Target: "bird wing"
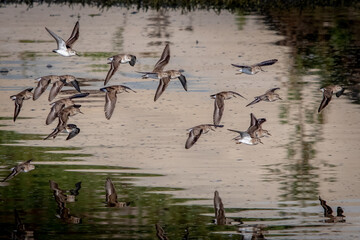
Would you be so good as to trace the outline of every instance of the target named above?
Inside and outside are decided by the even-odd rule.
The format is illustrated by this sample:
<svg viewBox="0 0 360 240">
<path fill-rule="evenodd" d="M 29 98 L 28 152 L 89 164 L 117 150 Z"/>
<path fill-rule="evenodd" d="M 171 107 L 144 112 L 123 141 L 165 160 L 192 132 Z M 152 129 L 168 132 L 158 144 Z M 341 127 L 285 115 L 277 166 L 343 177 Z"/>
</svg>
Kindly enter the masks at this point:
<svg viewBox="0 0 360 240">
<path fill-rule="evenodd" d="M 168 240 L 168 238 L 165 234 L 165 232 L 162 227 L 158 224 L 155 224 L 156 230 L 156 234 L 159 240 Z"/>
<path fill-rule="evenodd" d="M 185 91 L 187 91 L 187 82 L 185 76 L 181 75 L 177 78 L 180 80 L 180 81 Z"/>
<path fill-rule="evenodd" d="M 325 200 L 321 199 L 320 195 L 319 198 L 320 203 L 324 210 L 324 216 L 327 217 L 331 215 L 332 215 L 333 211 L 331 207 L 327 205 Z"/>
<path fill-rule="evenodd" d="M 323 93 L 323 97 L 320 105 L 318 109 L 318 113 L 320 113 L 330 102 L 331 101 L 333 92 L 325 89 Z"/>
<path fill-rule="evenodd" d="M 260 66 L 265 66 L 272 65 L 278 61 L 277 59 L 270 59 L 272 60 L 268 60 L 255 64 L 256 65 L 262 67 Z"/>
<path fill-rule="evenodd" d="M 50 101 L 51 102 L 58 94 L 64 85 L 64 82 L 60 81 L 56 81 L 53 85 L 50 91 L 48 101 Z"/>
<path fill-rule="evenodd" d="M 194 128 L 190 131 L 189 136 L 186 142 L 185 147 L 187 149 L 191 148 L 197 141 L 203 132 L 203 129 L 199 128 Z"/>
<path fill-rule="evenodd" d="M 107 91 L 106 94 L 105 101 L 104 112 L 105 110 L 105 115 L 108 120 L 110 119 L 114 111 L 117 100 L 116 92 L 114 91 Z"/>
<path fill-rule="evenodd" d="M 218 95 L 217 95 L 214 102 L 214 106 L 213 121 L 214 124 L 217 125 L 220 123 L 224 110 L 224 98 L 222 96 Z"/>
<path fill-rule="evenodd" d="M 159 84 L 157 89 L 156 92 L 154 99 L 155 102 L 159 97 L 160 97 L 167 87 L 170 81 L 170 78 L 168 77 L 164 77 L 159 80 Z"/>
<path fill-rule="evenodd" d="M 52 123 L 58 116 L 58 114 L 65 106 L 65 104 L 63 103 L 59 103 L 55 102 L 51 108 L 51 109 L 47 117 L 46 121 L 46 125 L 48 125 Z"/>
<path fill-rule="evenodd" d="M 80 128 L 76 128 L 78 127 L 74 128 L 73 127 L 72 131 L 71 131 L 66 139 L 67 140 L 69 140 L 74 137 L 80 133 Z"/>
<path fill-rule="evenodd" d="M 67 50 L 66 44 L 64 40 L 53 32 L 47 28 L 45 26 L 45 28 L 49 33 L 57 42 L 57 48 L 60 49 Z"/>
<path fill-rule="evenodd" d="M 267 90 L 265 94 L 269 93 L 270 92 L 276 92 L 274 91 L 281 89 L 279 88 L 273 88 L 268 90 Z"/>
<path fill-rule="evenodd" d="M 107 178 L 105 185 L 106 195 L 106 202 L 109 204 L 118 202 L 117 201 L 117 194 L 114 186 L 110 178 Z"/>
<path fill-rule="evenodd" d="M 13 121 L 15 122 L 17 117 L 19 114 L 22 107 L 23 101 L 23 97 L 16 97 L 15 101 L 15 105 L 14 116 Z"/>
<path fill-rule="evenodd" d="M 166 45 L 159 60 L 155 65 L 153 71 L 153 72 L 157 72 L 162 71 L 165 65 L 167 65 L 170 59 L 170 53 L 169 44 L 166 44 Z"/>
<path fill-rule="evenodd" d="M 13 167 L 11 171 L 12 171 L 7 177 L 2 180 L 2 182 L 4 182 L 11 179 L 16 176 L 20 173 L 18 170 L 17 166 L 15 167 Z"/>
<path fill-rule="evenodd" d="M 77 21 L 73 29 L 72 33 L 69 38 L 66 42 L 66 44 L 65 42 L 67 48 L 72 48 L 72 45 L 76 42 L 79 37 L 79 21 Z"/>
<path fill-rule="evenodd" d="M 104 82 L 104 86 L 108 83 L 110 79 L 118 69 L 119 67 L 120 61 L 113 60 L 112 62 L 111 60 L 110 67 L 110 68 L 108 72 Z"/>
<path fill-rule="evenodd" d="M 51 81 L 51 79 L 43 79 L 39 80 L 38 84 L 34 91 L 33 98 L 33 100 L 37 100 L 42 94 L 46 89 L 50 83 Z"/>
<path fill-rule="evenodd" d="M 252 68 L 250 66 L 244 65 L 230 64 L 233 66 L 239 68 Z"/>
</svg>

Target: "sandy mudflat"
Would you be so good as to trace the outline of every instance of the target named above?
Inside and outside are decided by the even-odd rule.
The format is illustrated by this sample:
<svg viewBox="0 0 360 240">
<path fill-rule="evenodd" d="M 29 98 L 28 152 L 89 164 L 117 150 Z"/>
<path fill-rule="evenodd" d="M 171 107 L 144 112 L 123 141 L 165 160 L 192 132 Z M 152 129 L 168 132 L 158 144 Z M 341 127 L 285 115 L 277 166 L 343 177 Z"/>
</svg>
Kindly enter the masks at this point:
<svg viewBox="0 0 360 240">
<path fill-rule="evenodd" d="M 39 6 L 28 10 L 24 6 L 0 8 L 0 54 L 10 56 L 1 59 L 6 66 L 13 69 L 7 76 L 1 76 L 0 117 L 12 117 L 14 105 L 8 97 L 27 87 L 35 86 L 34 79 L 47 74 L 71 74 L 78 77 L 105 79 L 106 72 L 93 72 L 90 64 L 106 64 L 106 58 L 94 59 L 86 57 L 63 58 L 50 53 L 55 45 L 44 26 L 56 31 L 67 39 L 77 18 L 69 15 L 80 15 L 80 39 L 73 47 L 80 52 L 109 52 L 130 53 L 138 56 L 138 62 L 133 68 L 128 65 L 122 65 L 109 84 L 126 84 L 138 93 L 119 94 L 116 109 L 110 121 L 106 120 L 103 111 L 104 97 L 91 96 L 81 102 L 84 114 L 73 117 L 70 122 L 78 125 L 82 132 L 71 141 L 65 141 L 65 135 L 49 141 L 30 141 L 23 144 L 46 146 L 73 146 L 82 148 L 80 152 L 94 155 L 84 159 L 85 163 L 139 168 L 139 172 L 162 174 L 166 176 L 140 179 L 135 184 L 144 185 L 177 187 L 185 189 L 174 193 L 177 197 L 211 198 L 215 189 L 220 190 L 224 203 L 227 207 L 257 206 L 276 207 L 283 192 L 279 181 L 268 181 L 278 178 L 278 173 L 269 171 L 269 165 L 282 167 L 302 157 L 298 151 L 293 159 L 287 159 L 288 151 L 286 147 L 292 139 L 298 118 L 298 106 L 289 101 L 287 85 L 289 70 L 293 60 L 288 55 L 289 49 L 273 44 L 283 38 L 263 25 L 263 19 L 255 16 L 244 16 L 244 24 L 240 28 L 236 23 L 236 16 L 225 12 L 219 15 L 212 12 L 200 11 L 183 15 L 178 12 L 169 11 L 162 15 L 152 11 L 131 14 L 133 9 L 128 10 L 116 8 L 101 12 L 101 16 L 88 16 L 100 12 L 95 9 L 84 7 Z M 358 167 L 360 131 L 357 125 L 360 115 L 357 105 L 350 104 L 346 98 L 338 98 L 331 102 L 324 112 L 325 123 L 316 131 L 319 143 L 315 143 L 316 157 L 311 160 L 320 183 L 318 191 L 330 199 L 360 199 L 358 184 L 360 177 Z M 166 69 L 184 69 L 188 80 L 188 92 L 184 91 L 178 80 L 173 80 L 166 91 L 156 103 L 153 98 L 158 82 L 153 80 L 142 80 L 141 75 L 134 72 L 151 70 L 161 53 L 164 45 L 156 46 L 157 41 L 170 41 L 171 59 Z M 27 100 L 19 116 L 32 119 L 18 119 L 15 124 L 9 120 L 3 129 L 14 130 L 24 133 L 39 133 L 46 136 L 57 123 L 47 127 L 44 122 L 49 109 L 47 98 L 48 91 L 37 101 Z M 237 98 L 226 101 L 222 123 L 225 127 L 202 136 L 190 150 L 185 149 L 186 129 L 204 123 L 212 123 L 213 102 L 208 95 L 225 90 L 234 90 L 245 96 L 247 100 Z M 268 118 L 264 126 L 273 136 L 263 139 L 264 144 L 255 146 L 237 145 L 231 140 L 235 135 L 225 129 L 247 130 L 251 112 L 257 116 Z M 280 61 L 254 76 L 236 75 L 231 63 L 250 64 L 276 57 Z M 244 107 L 255 97 L 274 87 L 279 87 L 283 100 L 272 103 L 261 102 L 251 107 Z M 316 109 L 321 100 L 321 94 L 317 92 L 316 75 L 308 81 L 310 93 L 303 101 L 304 105 L 314 105 Z M 282 107 L 290 108 L 289 124 L 281 124 L 280 113 Z M 32 51 L 41 53 L 36 59 L 21 60 L 21 53 L 25 51 Z M 99 89 L 104 84 L 99 81 L 83 87 L 82 91 Z M 40 43 L 19 43 L 23 39 L 49 41 Z M 338 167 L 329 170 L 325 164 L 333 164 Z M 314 129 L 305 125 L 305 130 L 312 134 Z M 330 176 L 337 178 L 335 182 L 325 181 Z M 48 61 L 54 66 L 50 69 L 46 68 Z"/>
</svg>

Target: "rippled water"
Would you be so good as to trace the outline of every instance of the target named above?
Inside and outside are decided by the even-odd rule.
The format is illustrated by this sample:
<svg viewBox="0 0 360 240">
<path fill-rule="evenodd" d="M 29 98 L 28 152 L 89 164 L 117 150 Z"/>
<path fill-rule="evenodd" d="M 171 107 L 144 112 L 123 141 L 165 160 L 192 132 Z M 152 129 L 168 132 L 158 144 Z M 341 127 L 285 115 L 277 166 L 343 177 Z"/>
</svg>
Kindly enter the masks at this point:
<svg viewBox="0 0 360 240">
<path fill-rule="evenodd" d="M 358 239 L 360 226 L 359 155 L 358 101 L 359 51 L 359 13 L 351 8 L 320 8 L 300 11 L 271 11 L 263 15 L 223 12 L 219 15 L 203 11 L 183 15 L 178 11 L 139 12 L 118 8 L 102 11 L 88 7 L 71 9 L 65 6 L 50 8 L 40 6 L 28 11 L 25 6 L 0 8 L 3 28 L 9 31 L 7 39 L 2 31 L 0 61 L 1 67 L 10 71 L 0 76 L 1 98 L 7 105 L 1 108 L 0 131 L 0 179 L 9 174 L 8 169 L 23 161 L 33 158 L 36 169 L 28 173 L 21 173 L 9 182 L 0 184 L 0 238 L 9 238 L 15 228 L 14 209 L 18 211 L 27 228 L 33 230 L 36 239 L 156 239 L 155 223 L 160 223 L 170 239 L 253 239 L 257 233 L 262 233 L 266 239 Z M 173 66 L 183 66 L 189 83 L 189 93 L 183 93 L 179 81 L 172 82 L 158 105 L 146 105 L 141 96 L 135 99 L 130 94 L 119 101 L 115 111 L 123 111 L 131 117 L 119 115 L 121 123 L 93 117 L 103 115 L 103 96 L 98 92 L 108 68 L 105 58 L 136 46 L 138 59 L 135 71 L 146 71 L 152 68 L 167 40 L 171 43 Z M 243 106 L 227 103 L 226 114 L 238 114 L 236 126 L 247 124 L 250 111 L 268 118 L 271 137 L 264 139 L 265 145 L 253 147 L 228 145 L 214 141 L 215 132 L 204 136 L 191 151 L 184 152 L 183 146 L 186 134 L 177 130 L 189 128 L 187 120 L 204 121 L 203 106 L 210 109 L 207 118 L 211 121 L 212 103 L 204 105 L 212 91 L 238 87 L 250 99 L 270 87 L 270 82 L 282 88 L 283 101 L 272 104 L 266 103 L 247 110 L 243 121 Z M 47 105 L 27 100 L 16 124 L 12 123 L 13 103 L 6 102 L 9 96 L 33 84 L 35 77 L 70 72 L 78 77 L 82 88 L 91 92 L 91 98 L 79 102 L 84 105 L 85 117 L 75 117 L 82 130 L 80 135 L 67 143 L 61 136 L 52 141 L 42 141 L 52 128 L 36 120 L 49 112 Z M 29 23 L 15 18 L 36 19 L 38 11 L 53 29 L 57 21 L 45 11 L 66 16 L 79 13 L 84 21 L 98 21 L 103 23 L 84 24 L 84 31 L 91 40 L 82 46 L 82 57 L 65 61 L 51 53 L 45 46 L 53 47 L 54 43 L 43 36 L 44 21 L 31 28 L 34 34 L 25 31 Z M 58 208 L 49 185 L 49 180 L 56 181 L 61 189 L 72 189 L 76 182 L 82 181 L 82 188 L 74 203 L 67 203 L 71 215 L 81 219 L 80 225 L 59 218 Z M 235 76 L 235 70 L 229 67 L 230 63 L 260 62 L 265 56 L 284 60 L 266 73 L 260 73 L 250 80 L 251 76 Z M 157 87 L 156 81 L 144 80 L 128 66 L 122 66 L 116 76 L 126 85 L 150 96 Z M 342 84 L 348 88 L 348 94 L 338 99 L 334 99 L 322 114 L 316 113 L 322 96 L 317 89 L 328 84 Z M 217 188 L 225 205 L 226 217 L 241 218 L 244 224 L 237 226 L 218 226 L 214 224 L 213 193 Z M 115 209 L 106 207 L 104 186 L 106 177 L 111 177 L 122 201 L 130 202 L 130 207 Z M 320 194 L 334 210 L 339 204 L 345 209 L 346 223 L 324 223 L 323 212 L 318 200 Z M 182 93 L 197 97 L 195 102 L 183 99 L 186 106 L 178 106 Z M 104 24 L 115 18 L 120 23 L 113 27 Z M 76 15 L 66 22 L 65 30 L 74 23 Z M 182 111 L 192 108 L 197 109 L 183 117 Z M 226 141 L 232 137 L 216 130 Z M 17 30 L 10 31 L 4 19 Z M 218 40 L 225 50 L 212 48 L 219 45 Z M 133 111 L 134 105 L 145 107 Z M 223 121 L 231 126 L 230 117 Z M 72 93 L 68 87 L 62 94 Z M 222 29 L 228 36 L 219 36 Z M 270 49 L 279 49 L 269 56 Z M 134 122 L 138 123 L 136 131 L 132 127 Z M 273 79 L 266 79 L 268 73 Z"/>
</svg>

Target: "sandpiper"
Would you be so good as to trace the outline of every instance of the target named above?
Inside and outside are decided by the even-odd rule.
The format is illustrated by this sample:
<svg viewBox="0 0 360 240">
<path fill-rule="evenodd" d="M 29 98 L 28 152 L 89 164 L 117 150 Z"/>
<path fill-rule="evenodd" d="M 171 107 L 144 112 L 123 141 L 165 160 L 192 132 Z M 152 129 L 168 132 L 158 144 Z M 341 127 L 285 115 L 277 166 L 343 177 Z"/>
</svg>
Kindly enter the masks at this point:
<svg viewBox="0 0 360 240">
<path fill-rule="evenodd" d="M 227 100 L 233 98 L 231 97 L 235 97 L 239 96 L 245 99 L 247 99 L 238 93 L 233 91 L 224 91 L 209 96 L 213 99 L 215 99 L 214 104 L 213 122 L 215 125 L 219 125 L 224 111 L 224 100 Z"/>
<path fill-rule="evenodd" d="M 11 99 L 14 100 L 15 104 L 15 107 L 13 121 L 15 122 L 17 117 L 19 114 L 23 104 L 23 101 L 32 98 L 33 94 L 32 92 L 31 92 L 33 88 L 28 88 L 15 95 L 10 96 Z"/>
<path fill-rule="evenodd" d="M 134 66 L 136 62 L 136 56 L 128 54 L 118 54 L 107 59 L 111 62 L 109 62 L 107 63 L 111 65 L 104 82 L 104 86 L 108 83 L 110 79 L 118 69 L 120 64 L 124 64 L 128 63 L 132 66 Z"/>
<path fill-rule="evenodd" d="M 80 133 L 80 128 L 76 127 L 78 126 L 74 124 L 67 124 L 64 131 L 67 133 L 69 133 L 68 138 L 67 136 L 66 140 L 70 140 L 71 139 Z"/>
<path fill-rule="evenodd" d="M 223 127 L 223 125 L 206 124 L 202 124 L 188 129 L 186 130 L 189 131 L 189 135 L 185 145 L 185 149 L 188 149 L 192 147 L 197 141 L 201 135 L 201 134 L 206 133 L 210 130 L 215 131 L 213 127 Z"/>
<path fill-rule="evenodd" d="M 266 91 L 265 94 L 258 96 L 254 97 L 255 99 L 255 100 L 248 104 L 246 107 L 257 103 L 261 101 L 272 102 L 278 100 L 282 100 L 278 94 L 274 92 L 279 89 L 281 88 L 273 88 Z"/>
<path fill-rule="evenodd" d="M 332 98 L 333 93 L 334 95 L 335 93 L 336 97 L 340 97 L 344 92 L 345 89 L 338 85 L 332 85 L 320 89 L 323 93 L 323 98 L 321 103 L 318 109 L 318 113 L 320 113 L 330 102 Z"/>
<path fill-rule="evenodd" d="M 48 86 L 51 82 L 55 82 L 60 80 L 59 76 L 53 75 L 47 75 L 49 76 L 44 76 L 36 79 L 38 82 L 37 86 L 34 91 L 33 98 L 34 101 L 38 99 L 43 93 L 47 88 Z"/>
<path fill-rule="evenodd" d="M 259 118 L 258 120 L 252 112 L 250 115 L 250 125 L 247 131 L 248 132 L 254 132 L 255 136 L 259 138 L 263 137 L 267 135 L 271 136 L 271 134 L 266 130 L 262 129 L 262 125 L 265 121 L 266 123 L 266 118 Z"/>
<path fill-rule="evenodd" d="M 52 87 L 50 91 L 48 101 L 50 101 L 51 102 L 58 94 L 64 86 L 65 85 L 70 84 L 79 92 L 81 92 L 78 82 L 74 76 L 70 75 L 61 75 L 60 77 L 59 75 L 59 80 L 54 82 Z"/>
<path fill-rule="evenodd" d="M 166 235 L 165 231 L 163 229 L 160 225 L 161 224 L 156 223 L 158 224 L 155 224 L 156 232 L 156 234 L 159 240 L 169 240 L 169 239 Z"/>
<path fill-rule="evenodd" d="M 47 28 L 45 26 L 45 28 L 54 39 L 56 40 L 57 44 L 57 49 L 54 49 L 53 52 L 57 53 L 63 56 L 68 57 L 76 55 L 78 55 L 76 51 L 72 49 L 73 44 L 76 42 L 79 37 L 79 21 L 77 21 L 75 25 L 71 35 L 69 38 L 66 42 L 60 37 L 56 34 Z"/>
<path fill-rule="evenodd" d="M 19 164 L 11 169 L 12 172 L 5 178 L 1 181 L 4 182 L 11 179 L 16 176 L 22 172 L 27 172 L 31 171 L 35 169 L 35 166 L 32 164 L 31 163 L 32 159 L 29 160 Z"/>
<path fill-rule="evenodd" d="M 136 91 L 135 91 L 130 88 L 123 85 L 112 85 L 114 86 L 105 87 L 100 89 L 101 91 L 106 92 L 106 95 L 105 100 L 106 100 L 104 108 L 105 113 L 105 117 L 109 120 L 111 117 L 115 108 L 115 107 L 117 100 L 117 95 L 115 94 L 125 92 L 129 93 L 129 90 L 135 92 L 136 94 Z"/>
<path fill-rule="evenodd" d="M 244 143 L 248 145 L 257 145 L 258 143 L 262 143 L 261 139 L 257 137 L 254 135 L 252 136 L 249 132 L 245 131 L 241 131 L 229 129 L 227 130 L 234 132 L 239 133 L 239 136 L 238 136 L 232 139 L 235 140 L 236 140 L 238 145 L 239 144 Z"/>
<path fill-rule="evenodd" d="M 167 87 L 171 79 L 173 79 L 178 78 L 180 81 L 185 91 L 187 91 L 187 83 L 186 79 L 184 75 L 182 75 L 182 70 L 169 70 L 165 71 L 163 70 L 165 66 L 166 65 L 167 65 L 170 59 L 170 53 L 169 44 L 166 44 L 166 45 L 160 58 L 158 62 L 156 63 L 152 72 L 138 72 L 144 74 L 142 78 L 148 78 L 148 77 L 156 79 L 159 79 L 159 84 L 154 97 L 154 101 L 155 101 L 160 97 Z"/>
<path fill-rule="evenodd" d="M 225 216 L 225 212 L 223 204 L 218 192 L 219 191 L 215 191 L 214 194 L 214 198 L 213 203 L 214 201 L 215 219 L 215 224 L 220 225 L 226 225 L 241 224 L 242 222 L 242 221 L 238 219 L 236 220 L 230 218 L 226 218 Z"/>
<path fill-rule="evenodd" d="M 80 109 L 81 105 L 75 105 L 77 104 L 67 107 L 63 108 L 59 113 L 58 115 L 59 121 L 57 127 L 52 131 L 54 132 L 50 133 L 46 138 L 43 139 L 45 140 L 49 139 L 51 137 L 54 139 L 60 133 L 64 131 L 69 132 L 71 132 L 70 133 L 68 137 L 69 138 L 71 134 L 73 138 L 78 133 L 80 132 L 80 129 L 76 130 L 76 127 L 75 129 L 75 133 L 72 133 L 72 129 L 71 125 L 70 127 L 67 126 L 67 122 L 70 116 L 73 116 L 79 113 L 81 113 L 83 114 Z"/>
<path fill-rule="evenodd" d="M 68 190 L 64 190 L 60 189 L 57 183 L 51 180 L 49 180 L 50 188 L 51 189 L 54 191 L 54 196 L 60 199 L 57 199 L 63 202 L 75 202 L 76 198 L 75 197 L 79 195 L 79 191 L 81 188 L 81 181 L 76 183 L 75 185 L 75 189 Z"/>
<path fill-rule="evenodd" d="M 324 221 L 327 222 L 343 222 L 347 221 L 344 219 L 345 217 L 343 214 L 344 212 L 342 208 L 341 207 L 337 207 L 337 216 L 333 216 L 333 211 L 331 207 L 327 205 L 325 200 L 321 199 L 320 195 L 319 198 L 320 203 L 324 210 L 324 217 L 331 218 Z"/>
<path fill-rule="evenodd" d="M 105 185 L 106 195 L 106 202 L 108 207 L 125 207 L 129 205 L 131 203 L 123 202 L 118 202 L 117 198 L 117 194 L 114 186 L 110 178 L 107 178 L 106 181 Z"/>
<path fill-rule="evenodd" d="M 249 75 L 253 75 L 259 72 L 260 71 L 265 71 L 260 67 L 265 66 L 272 65 L 278 61 L 277 59 L 270 59 L 272 60 L 268 60 L 255 64 L 254 64 L 250 66 L 245 65 L 241 65 L 231 64 L 231 65 L 240 69 L 237 70 L 241 73 L 238 74 L 244 73 Z"/>
</svg>

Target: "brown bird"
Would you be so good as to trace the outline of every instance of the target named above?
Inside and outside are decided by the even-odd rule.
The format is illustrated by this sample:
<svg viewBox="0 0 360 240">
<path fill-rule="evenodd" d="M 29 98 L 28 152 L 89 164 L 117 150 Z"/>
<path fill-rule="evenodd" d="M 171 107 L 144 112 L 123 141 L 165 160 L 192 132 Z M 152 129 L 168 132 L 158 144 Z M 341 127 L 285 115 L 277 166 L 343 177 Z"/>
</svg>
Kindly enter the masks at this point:
<svg viewBox="0 0 360 240">
<path fill-rule="evenodd" d="M 169 239 L 166 235 L 165 231 L 163 229 L 160 225 L 161 224 L 156 223 L 158 224 L 155 224 L 156 232 L 156 234 L 159 240 L 169 240 Z"/>
<path fill-rule="evenodd" d="M 265 121 L 266 123 L 266 118 L 259 118 L 258 120 L 252 112 L 250 115 L 250 125 L 247 131 L 248 133 L 252 133 L 252 135 L 256 135 L 254 137 L 260 138 L 265 136 L 266 135 L 272 136 L 271 135 L 267 130 L 262 129 L 262 125 Z"/>
<path fill-rule="evenodd" d="M 63 56 L 69 57 L 71 56 L 78 55 L 76 51 L 72 49 L 73 44 L 78 40 L 79 36 L 79 21 L 77 21 L 73 29 L 72 33 L 69 38 L 66 42 L 60 37 L 56 34 L 47 28 L 45 26 L 45 28 L 52 37 L 56 40 L 57 44 L 57 49 L 54 49 L 53 52 L 57 53 Z"/>
<path fill-rule="evenodd" d="M 281 88 L 272 88 L 265 92 L 265 94 L 258 96 L 256 96 L 254 101 L 253 101 L 247 105 L 246 106 L 246 107 L 257 103 L 261 101 L 271 102 L 275 101 L 279 99 L 282 100 L 278 94 L 274 92 L 279 89 Z"/>
<path fill-rule="evenodd" d="M 223 127 L 223 125 L 204 124 L 203 124 L 187 129 L 188 132 L 189 130 L 189 135 L 185 145 L 185 149 L 188 149 L 192 147 L 197 141 L 200 138 L 201 134 L 206 133 L 210 130 L 215 131 L 213 128 L 214 127 Z"/>
<path fill-rule="evenodd" d="M 59 121 L 57 126 L 52 133 L 51 133 L 45 138 L 43 139 L 45 140 L 49 139 L 51 137 L 56 138 L 57 135 L 62 132 L 65 131 L 69 132 L 67 129 L 67 122 L 70 116 L 73 116 L 79 113 L 83 114 L 80 109 L 81 105 L 71 105 L 71 106 L 63 108 L 59 113 L 58 115 Z M 71 130 L 68 137 L 69 139 L 71 132 Z M 71 128 L 71 127 L 72 126 L 68 127 Z M 80 132 L 80 130 L 77 131 Z"/>
<path fill-rule="evenodd" d="M 260 67 L 265 66 L 272 65 L 278 61 L 277 59 L 270 59 L 272 60 L 268 60 L 255 64 L 254 64 L 250 66 L 245 65 L 241 65 L 231 64 L 231 65 L 240 69 L 237 70 L 241 73 L 238 74 L 244 73 L 249 75 L 253 75 L 259 72 L 260 71 L 265 71 Z"/>
<path fill-rule="evenodd" d="M 55 82 L 60 80 L 60 77 L 55 75 L 48 75 L 36 79 L 38 82 L 37 86 L 34 91 L 33 98 L 34 101 L 38 99 L 44 92 L 47 88 L 48 86 L 51 82 Z"/>
<path fill-rule="evenodd" d="M 233 91 L 224 91 L 209 96 L 213 99 L 215 99 L 214 104 L 213 122 L 215 125 L 219 125 L 224 111 L 224 100 L 227 100 L 233 98 L 231 97 L 235 97 L 239 96 L 245 99 L 247 99 L 238 93 Z"/>
<path fill-rule="evenodd" d="M 215 219 L 215 223 L 218 225 L 227 225 L 240 224 L 243 222 L 239 219 L 237 219 L 235 220 L 230 218 L 226 218 L 225 216 L 225 212 L 223 204 L 218 192 L 219 191 L 215 191 L 214 194 L 214 201 Z"/>
<path fill-rule="evenodd" d="M 171 70 L 165 71 L 163 70 L 164 68 L 168 63 L 170 59 L 170 53 L 169 44 L 166 44 L 166 45 L 160 58 L 158 62 L 156 63 L 152 72 L 139 72 L 143 74 L 143 78 L 148 78 L 148 77 L 156 79 L 159 79 L 159 84 L 154 97 L 154 101 L 155 101 L 160 97 L 167 87 L 171 79 L 173 79 L 178 78 L 180 81 L 185 91 L 187 91 L 187 83 L 186 79 L 184 75 L 182 75 L 182 70 Z"/>
<path fill-rule="evenodd" d="M 323 93 L 323 98 L 318 110 L 318 113 L 320 113 L 330 102 L 332 98 L 333 93 L 334 95 L 335 93 L 336 97 L 340 97 L 344 92 L 345 89 L 338 85 L 332 85 L 320 89 Z"/>
<path fill-rule="evenodd" d="M 52 106 L 50 111 L 47 117 L 46 121 L 46 125 L 48 125 L 52 123 L 58 116 L 58 114 L 64 107 L 68 107 L 75 104 L 73 100 L 73 99 L 86 97 L 87 95 L 88 97 L 89 93 L 79 93 L 81 94 L 76 94 L 69 97 L 63 98 L 56 101 L 50 104 Z"/>
<path fill-rule="evenodd" d="M 4 182 L 11 179 L 16 176 L 22 172 L 27 172 L 31 171 L 35 169 L 35 166 L 32 164 L 31 163 L 32 159 L 29 160 L 19 164 L 11 169 L 12 172 L 5 178 L 1 181 Z"/>
<path fill-rule="evenodd" d="M 128 54 L 118 54 L 120 55 L 116 55 L 109 58 L 108 59 L 110 62 L 107 63 L 110 64 L 110 68 L 108 72 L 104 82 L 104 86 L 108 83 L 110 79 L 118 69 L 120 64 L 124 64 L 128 63 L 132 66 L 134 66 L 136 62 L 136 56 Z"/>
<path fill-rule="evenodd" d="M 106 181 L 105 185 L 106 197 L 106 202 L 108 207 L 125 207 L 129 205 L 131 203 L 123 202 L 118 202 L 117 195 L 115 188 L 110 178 L 107 178 Z"/>
<path fill-rule="evenodd" d="M 101 91 L 106 92 L 104 111 L 105 111 L 105 117 L 109 120 L 111 117 L 114 111 L 117 100 L 117 93 L 121 93 L 125 92 L 129 93 L 129 90 L 136 93 L 136 91 L 135 91 L 130 88 L 123 85 L 112 85 L 114 86 L 105 87 L 100 89 Z"/>
<path fill-rule="evenodd" d="M 17 117 L 19 114 L 23 104 L 23 101 L 32 98 L 33 95 L 31 91 L 32 91 L 33 88 L 28 88 L 15 95 L 10 96 L 10 100 L 11 98 L 15 103 L 15 107 L 13 121 L 15 122 Z"/>
<path fill-rule="evenodd" d="M 344 212 L 342 208 L 340 207 L 337 208 L 337 216 L 333 216 L 333 211 L 331 207 L 327 205 L 325 200 L 321 199 L 320 195 L 319 198 L 320 203 L 324 210 L 324 217 L 331 218 L 325 222 L 344 222 L 347 220 L 343 219 L 346 217 L 343 214 Z"/>
<path fill-rule="evenodd" d="M 68 190 L 64 190 L 60 189 L 57 183 L 51 180 L 49 180 L 50 188 L 51 189 L 54 191 L 54 195 L 56 198 L 60 198 L 57 200 L 64 202 L 75 202 L 75 197 L 79 195 L 79 191 L 81 188 L 81 181 L 76 183 L 75 185 L 75 189 Z"/>
<path fill-rule="evenodd" d="M 58 94 L 65 85 L 70 84 L 79 92 L 81 92 L 80 89 L 78 82 L 74 76 L 70 75 L 61 75 L 60 77 L 59 75 L 59 80 L 54 82 L 52 87 L 50 91 L 48 101 L 50 101 L 51 102 Z"/>
</svg>

